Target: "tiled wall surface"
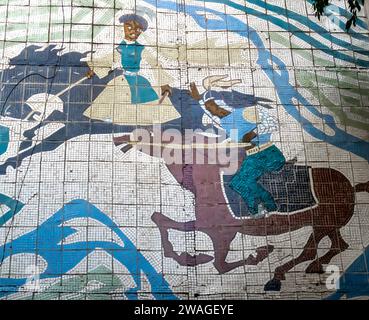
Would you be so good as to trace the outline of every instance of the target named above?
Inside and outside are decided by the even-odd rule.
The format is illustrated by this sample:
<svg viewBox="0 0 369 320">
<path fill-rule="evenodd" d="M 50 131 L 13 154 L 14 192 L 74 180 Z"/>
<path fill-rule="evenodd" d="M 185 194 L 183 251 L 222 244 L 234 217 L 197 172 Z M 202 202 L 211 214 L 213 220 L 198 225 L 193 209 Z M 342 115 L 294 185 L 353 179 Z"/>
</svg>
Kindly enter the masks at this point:
<svg viewBox="0 0 369 320">
<path fill-rule="evenodd" d="M 224 0 L 0 0 L 0 298 L 6 299 L 367 299 L 369 295 L 369 72 L 369 28 L 365 10 L 361 11 L 356 26 L 347 32 L 344 27 L 349 13 L 346 0 L 333 0 L 320 21 L 313 15 L 312 0 Z M 221 163 L 218 156 L 224 149 L 231 162 Z M 185 133 L 197 129 L 199 134 L 188 138 Z M 137 140 L 138 129 L 146 140 Z M 201 164 L 199 154 L 207 156 Z M 141 33 L 136 40 L 134 31 Z"/>
</svg>

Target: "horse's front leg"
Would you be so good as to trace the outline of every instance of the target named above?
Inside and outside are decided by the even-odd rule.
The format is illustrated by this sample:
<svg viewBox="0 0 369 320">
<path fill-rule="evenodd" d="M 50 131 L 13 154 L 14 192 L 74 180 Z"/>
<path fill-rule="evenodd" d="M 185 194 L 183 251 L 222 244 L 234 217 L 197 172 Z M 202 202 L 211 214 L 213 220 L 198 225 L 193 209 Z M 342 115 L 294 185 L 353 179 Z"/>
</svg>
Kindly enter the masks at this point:
<svg viewBox="0 0 369 320">
<path fill-rule="evenodd" d="M 195 266 L 201 264 L 207 263 L 213 260 L 212 256 L 204 254 L 194 255 L 193 256 L 186 252 L 182 252 L 181 254 L 177 254 L 174 250 L 173 246 L 169 239 L 169 229 L 172 229 L 185 232 L 192 232 L 196 230 L 195 225 L 195 221 L 183 222 L 177 222 L 169 218 L 158 212 L 155 212 L 151 218 L 158 227 L 160 231 L 162 244 L 164 251 L 164 256 L 173 259 L 183 266 Z"/>
<path fill-rule="evenodd" d="M 42 122 L 38 122 L 36 125 L 29 129 L 24 131 L 23 133 L 23 137 L 28 139 L 31 140 L 35 137 L 35 132 L 45 124 Z"/>
<path fill-rule="evenodd" d="M 221 231 L 217 231 L 209 233 L 213 243 L 215 254 L 215 258 L 214 265 L 217 270 L 220 274 L 226 273 L 234 269 L 247 265 L 257 265 L 269 256 L 269 255 L 275 248 L 271 245 L 262 246 L 255 249 L 257 255 L 250 254 L 247 258 L 232 262 L 227 262 L 227 257 L 230 250 L 230 246 L 238 231 L 238 230 L 232 227 L 223 229 L 222 233 Z"/>
<path fill-rule="evenodd" d="M 317 252 L 317 246 L 322 239 L 327 235 L 321 232 L 317 233 L 312 233 L 309 238 L 303 250 L 297 258 L 294 258 L 286 263 L 276 268 L 274 273 L 274 277 L 265 284 L 264 289 L 266 291 L 281 291 L 281 280 L 285 280 L 285 276 L 287 272 L 296 266 L 306 261 L 312 260 L 316 258 Z"/>
<path fill-rule="evenodd" d="M 13 158 L 8 158 L 4 163 L 0 165 L 0 175 L 6 175 L 6 171 L 8 167 L 15 169 L 17 168 L 17 157 L 11 157 Z"/>
</svg>

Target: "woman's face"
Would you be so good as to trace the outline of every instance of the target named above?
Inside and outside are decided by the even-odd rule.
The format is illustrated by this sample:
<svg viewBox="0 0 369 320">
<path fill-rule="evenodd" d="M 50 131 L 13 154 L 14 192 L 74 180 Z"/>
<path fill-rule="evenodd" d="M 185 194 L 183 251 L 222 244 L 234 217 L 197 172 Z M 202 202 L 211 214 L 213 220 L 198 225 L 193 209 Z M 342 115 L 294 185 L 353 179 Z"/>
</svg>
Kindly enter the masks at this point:
<svg viewBox="0 0 369 320">
<path fill-rule="evenodd" d="M 124 29 L 125 39 L 131 41 L 136 41 L 139 37 L 143 31 L 141 25 L 136 21 L 128 21 L 124 23 Z"/>
</svg>

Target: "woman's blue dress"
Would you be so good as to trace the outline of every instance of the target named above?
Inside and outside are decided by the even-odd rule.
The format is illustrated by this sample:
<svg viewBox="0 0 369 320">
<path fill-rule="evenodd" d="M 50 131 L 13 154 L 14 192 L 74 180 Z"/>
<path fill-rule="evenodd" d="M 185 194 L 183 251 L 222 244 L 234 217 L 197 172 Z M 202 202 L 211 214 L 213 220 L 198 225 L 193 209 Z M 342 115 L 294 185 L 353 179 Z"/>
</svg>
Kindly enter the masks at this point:
<svg viewBox="0 0 369 320">
<path fill-rule="evenodd" d="M 151 102 L 159 99 L 158 95 L 152 87 L 149 81 L 144 77 L 138 74 L 142 57 L 142 51 L 144 50 L 144 46 L 136 42 L 128 44 L 123 40 L 117 49 L 121 55 L 121 59 L 122 67 L 125 72 L 124 75 L 129 85 L 131 93 L 131 104 L 137 104 Z"/>
</svg>

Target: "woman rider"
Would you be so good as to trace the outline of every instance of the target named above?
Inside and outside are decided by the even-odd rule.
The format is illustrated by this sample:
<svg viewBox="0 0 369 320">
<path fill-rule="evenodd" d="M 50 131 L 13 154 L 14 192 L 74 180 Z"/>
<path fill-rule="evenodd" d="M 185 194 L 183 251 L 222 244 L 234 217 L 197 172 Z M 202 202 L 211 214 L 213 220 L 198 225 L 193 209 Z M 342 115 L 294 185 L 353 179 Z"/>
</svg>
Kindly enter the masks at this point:
<svg viewBox="0 0 369 320">
<path fill-rule="evenodd" d="M 142 17 L 135 14 L 128 14 L 121 17 L 119 21 L 124 24 L 124 32 L 125 38 L 120 44 L 117 49 L 121 56 L 121 62 L 124 72 L 124 76 L 129 85 L 131 94 L 131 104 L 139 104 L 154 101 L 159 99 L 157 94 L 147 79 L 141 75 L 139 75 L 140 67 L 144 46 L 138 43 L 137 41 L 142 32 L 146 31 L 148 27 L 148 22 Z"/>
</svg>

